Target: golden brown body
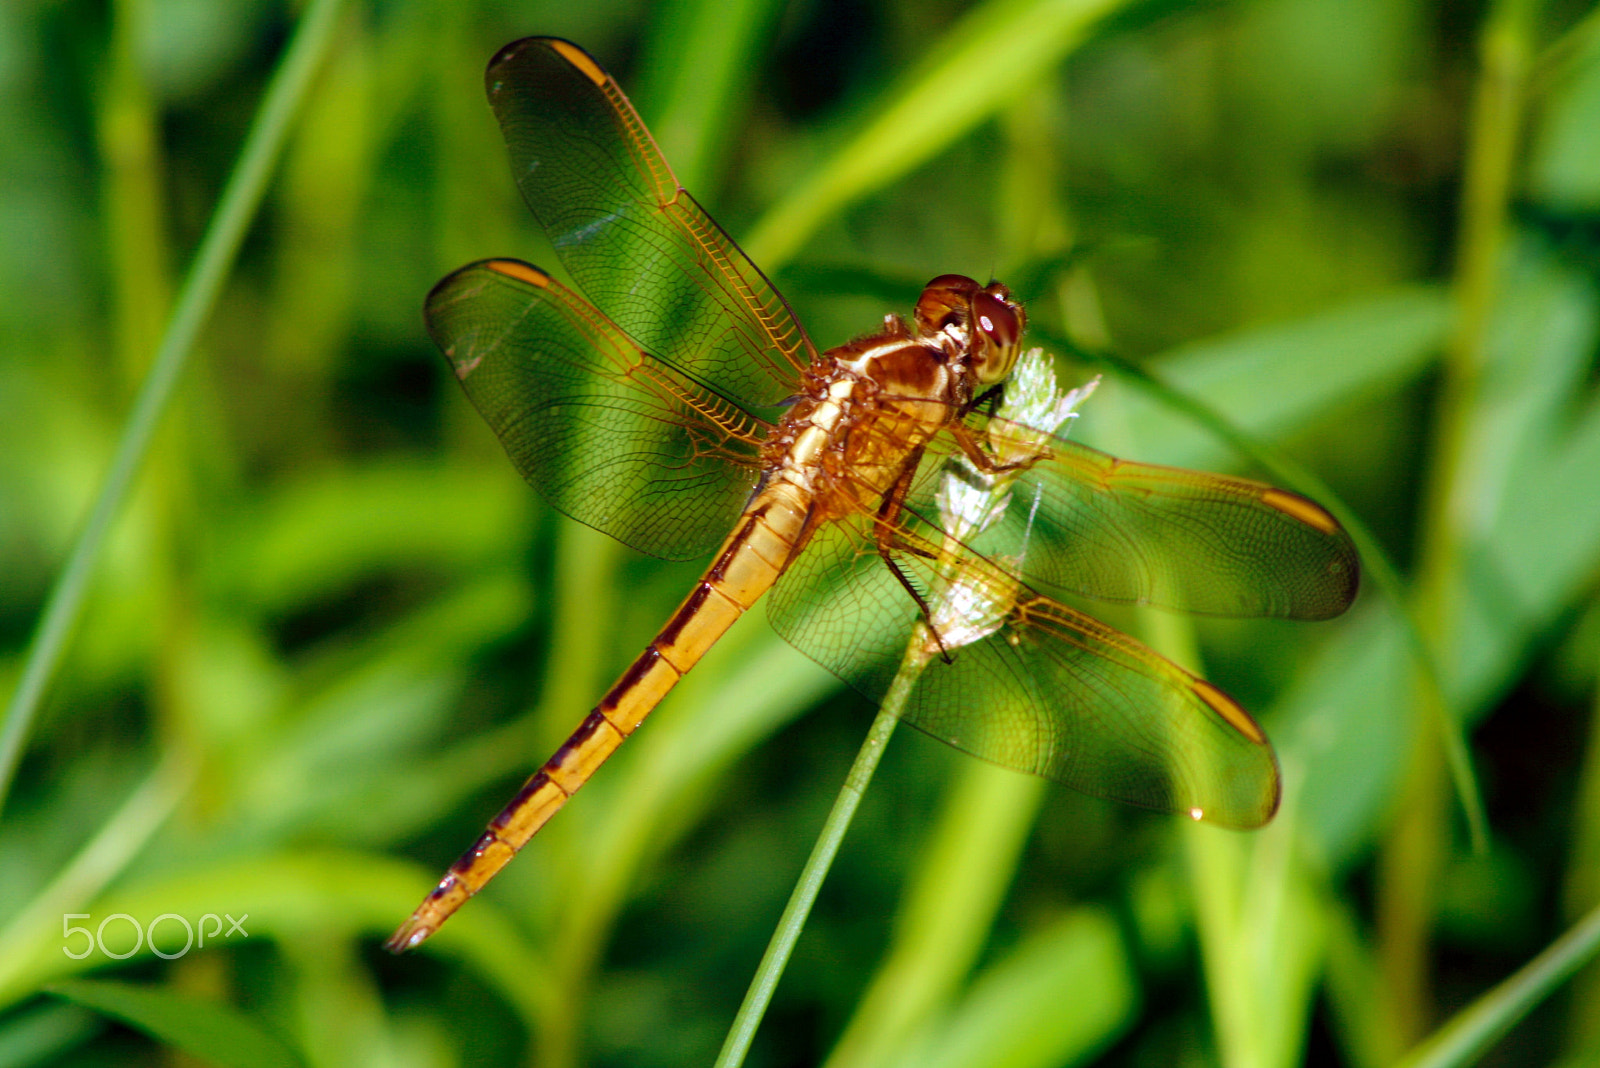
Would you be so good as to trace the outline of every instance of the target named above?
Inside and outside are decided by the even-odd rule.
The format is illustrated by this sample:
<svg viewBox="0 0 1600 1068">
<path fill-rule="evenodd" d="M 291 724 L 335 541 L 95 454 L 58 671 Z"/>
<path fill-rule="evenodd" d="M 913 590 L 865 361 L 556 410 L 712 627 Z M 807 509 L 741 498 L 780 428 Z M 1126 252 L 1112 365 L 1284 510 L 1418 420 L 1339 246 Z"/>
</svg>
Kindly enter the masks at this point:
<svg viewBox="0 0 1600 1068">
<path fill-rule="evenodd" d="M 925 287 L 912 324 L 890 317 L 879 332 L 819 354 L 777 290 L 679 184 L 617 84 L 575 44 L 531 37 L 500 50 L 484 76 L 520 190 L 583 296 L 528 263 L 498 258 L 464 266 L 436 284 L 424 307 L 429 331 L 516 467 L 553 507 L 644 552 L 669 559 L 697 559 L 720 542 L 710 567 L 646 649 L 388 943 L 393 950 L 415 947 L 503 867 L 631 733 L 716 640 L 780 579 L 768 615 L 784 637 L 870 700 L 883 700 L 911 647 L 930 661 L 897 705 L 903 721 L 976 756 L 1102 796 L 1233 827 L 1260 827 L 1277 809 L 1280 779 L 1271 747 L 1248 713 L 1224 692 L 1056 598 L 1065 594 L 1224 615 L 1324 620 L 1345 610 L 1357 591 L 1358 561 L 1347 534 L 1314 502 L 1254 481 L 1125 462 L 1055 436 L 1069 401 L 1032 370 L 1016 375 L 1016 408 L 1001 390 L 1017 359 L 1026 317 L 1002 286 L 946 274 Z M 992 495 L 974 519 L 947 504 L 973 488 Z"/>
<path fill-rule="evenodd" d="M 915 335 L 899 317 L 887 319 L 884 330 L 825 352 L 803 377 L 805 389 L 763 445 L 760 486 L 713 562 L 662 629 L 604 697 L 453 866 L 387 945 L 398 951 L 418 945 L 507 864 L 625 740 L 701 657 L 772 585 L 821 522 L 889 507 L 920 459 L 922 446 L 970 405 L 975 368 L 983 359 L 1011 361 L 1019 331 L 1013 319 L 1007 350 L 972 342 L 963 316 L 961 322 L 943 327 L 927 324 Z M 970 280 L 946 275 L 927 289 L 943 301 L 951 284 L 967 292 L 1006 293 L 999 285 L 983 290 Z M 1021 309 L 1009 304 L 1010 313 L 1020 318 Z"/>
</svg>

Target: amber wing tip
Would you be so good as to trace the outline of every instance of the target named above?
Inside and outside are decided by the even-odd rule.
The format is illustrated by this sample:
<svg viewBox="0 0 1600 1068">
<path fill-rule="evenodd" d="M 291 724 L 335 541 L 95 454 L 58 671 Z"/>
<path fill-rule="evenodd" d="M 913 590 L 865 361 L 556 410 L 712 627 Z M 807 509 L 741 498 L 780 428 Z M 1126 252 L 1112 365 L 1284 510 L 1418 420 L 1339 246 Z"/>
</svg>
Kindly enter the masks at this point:
<svg viewBox="0 0 1600 1068">
<path fill-rule="evenodd" d="M 523 53 L 536 49 L 555 54 L 596 85 L 604 85 L 608 80 L 606 73 L 586 50 L 564 38 L 544 36 L 533 36 L 520 39 L 501 48 L 490 60 L 485 73 L 486 84 L 492 96 L 496 90 L 496 82 L 503 68 L 517 61 Z"/>
<path fill-rule="evenodd" d="M 543 48 L 548 49 L 556 42 L 570 44 L 560 39 L 546 36 L 533 35 L 517 39 L 503 46 L 491 57 L 486 69 L 490 76 L 498 68 L 511 61 L 521 53 L 531 48 Z"/>
<path fill-rule="evenodd" d="M 391 953 L 398 954 L 414 949 L 434 933 L 435 928 L 420 921 L 415 916 L 405 922 L 384 944 L 384 948 Z"/>
</svg>

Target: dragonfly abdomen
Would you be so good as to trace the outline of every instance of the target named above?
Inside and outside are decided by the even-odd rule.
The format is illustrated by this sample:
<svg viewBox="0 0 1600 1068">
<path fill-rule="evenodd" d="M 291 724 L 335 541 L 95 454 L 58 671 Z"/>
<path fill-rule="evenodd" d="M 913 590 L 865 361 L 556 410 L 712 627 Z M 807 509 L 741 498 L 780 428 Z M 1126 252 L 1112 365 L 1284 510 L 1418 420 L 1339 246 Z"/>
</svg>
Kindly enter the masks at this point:
<svg viewBox="0 0 1600 1068">
<path fill-rule="evenodd" d="M 396 952 L 417 946 L 501 870 L 628 737 L 713 644 L 772 586 L 802 537 L 809 510 L 803 495 L 790 483 L 780 480 L 754 500 L 706 573 L 677 610 L 596 707 L 493 820 L 473 846 L 464 853 L 385 946 Z"/>
</svg>

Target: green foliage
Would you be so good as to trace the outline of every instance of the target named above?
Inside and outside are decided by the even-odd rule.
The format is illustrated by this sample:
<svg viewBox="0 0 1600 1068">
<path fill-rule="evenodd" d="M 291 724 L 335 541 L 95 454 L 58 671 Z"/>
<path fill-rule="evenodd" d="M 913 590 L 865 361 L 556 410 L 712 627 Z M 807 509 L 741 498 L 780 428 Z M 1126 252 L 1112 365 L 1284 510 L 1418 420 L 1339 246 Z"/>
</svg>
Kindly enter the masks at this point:
<svg viewBox="0 0 1600 1068">
<path fill-rule="evenodd" d="M 525 33 L 559 33 L 587 47 L 621 79 L 695 194 L 774 277 L 820 345 L 834 345 L 909 307 L 922 280 L 948 271 L 1013 280 L 1051 349 L 1118 355 L 1333 488 L 1406 577 L 1326 625 L 1196 622 L 1114 608 L 1105 616 L 1199 667 L 1262 716 L 1284 766 L 1284 810 L 1267 830 L 1244 836 L 1116 808 L 970 761 L 907 730 L 895 735 L 755 1039 L 749 1064 L 1467 1064 L 1585 1064 L 1600 1058 L 1600 877 L 1600 612 L 1600 404 L 1595 391 L 1600 299 L 1600 14 L 1579 2 L 1414 5 L 1404 0 L 1101 3 L 564 5 L 31 0 L 0 13 L 0 570 L 0 677 L 12 702 L 0 730 L 0 1065 L 172 1063 L 672 1065 L 711 1062 L 870 716 L 756 618 L 739 624 L 524 855 L 417 953 L 394 960 L 376 947 L 668 616 L 697 571 L 640 559 L 557 516 L 521 484 L 422 332 L 421 299 L 444 272 L 494 254 L 557 266 L 515 194 L 480 78 L 490 54 Z M 1247 461 L 1170 396 L 1125 376 L 1094 395 L 1073 436 L 1140 460 L 1226 469 Z M 1476 853 L 1440 740 L 1462 726 L 1490 838 Z M 1429 701 L 1406 615 L 1437 663 L 1443 700 Z M 180 919 L 207 939 L 179 954 Z"/>
<path fill-rule="evenodd" d="M 245 1014 L 225 1004 L 216 1003 L 162 989 L 150 989 L 123 983 L 74 980 L 51 986 L 49 992 L 112 1017 L 121 1019 L 153 1037 L 220 1068 L 298 1068 L 305 1063 L 289 1048 Z"/>
</svg>

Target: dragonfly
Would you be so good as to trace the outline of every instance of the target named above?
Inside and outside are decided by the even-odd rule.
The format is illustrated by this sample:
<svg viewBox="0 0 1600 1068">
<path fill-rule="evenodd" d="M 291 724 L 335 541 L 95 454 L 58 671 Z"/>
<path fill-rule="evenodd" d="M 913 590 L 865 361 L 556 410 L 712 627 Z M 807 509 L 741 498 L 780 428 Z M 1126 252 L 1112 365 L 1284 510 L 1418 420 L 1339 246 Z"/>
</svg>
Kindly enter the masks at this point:
<svg viewBox="0 0 1600 1068">
<path fill-rule="evenodd" d="M 386 944 L 396 952 L 416 947 L 499 872 L 631 734 L 716 640 L 764 595 L 776 631 L 870 700 L 881 703 L 921 633 L 924 665 L 904 695 L 900 718 L 967 753 L 1100 796 L 1241 829 L 1264 825 L 1279 805 L 1279 771 L 1269 740 L 1252 717 L 1222 690 L 1061 600 L 1082 596 L 1207 614 L 1321 620 L 1345 611 L 1358 589 L 1358 558 L 1348 534 L 1326 510 L 1303 496 L 1251 480 L 1123 461 L 1004 415 L 1004 391 L 1022 348 L 1027 313 L 1003 284 L 941 274 L 924 287 L 910 322 L 891 314 L 877 331 L 819 352 L 778 290 L 677 180 L 624 92 L 588 53 L 561 38 L 531 37 L 505 46 L 488 64 L 485 89 L 509 150 L 514 181 L 580 293 L 519 259 L 485 259 L 447 275 L 425 299 L 427 329 L 518 470 L 554 508 L 648 555 L 712 561 L 677 610 L 562 745 L 491 822 Z M 956 468 L 972 479 L 1008 478 L 1013 504 L 988 528 L 962 528 L 940 511 L 939 488 Z M 985 619 L 962 627 L 954 591 L 979 591 Z"/>
</svg>

